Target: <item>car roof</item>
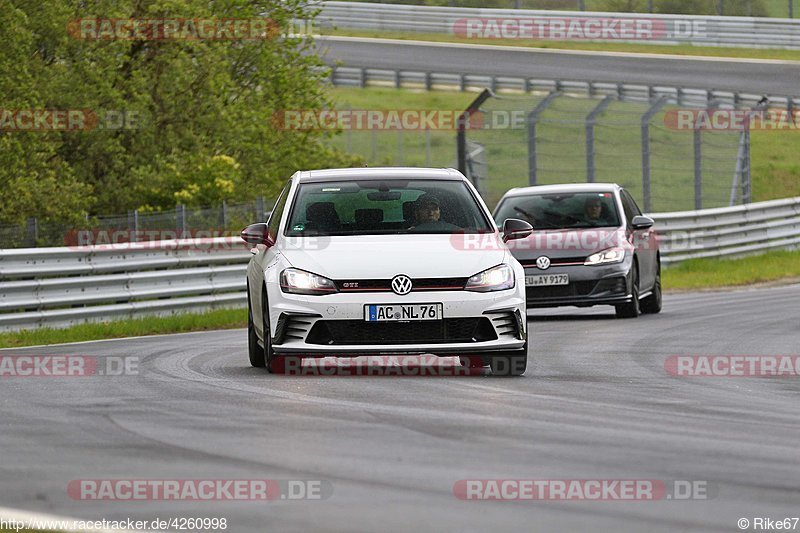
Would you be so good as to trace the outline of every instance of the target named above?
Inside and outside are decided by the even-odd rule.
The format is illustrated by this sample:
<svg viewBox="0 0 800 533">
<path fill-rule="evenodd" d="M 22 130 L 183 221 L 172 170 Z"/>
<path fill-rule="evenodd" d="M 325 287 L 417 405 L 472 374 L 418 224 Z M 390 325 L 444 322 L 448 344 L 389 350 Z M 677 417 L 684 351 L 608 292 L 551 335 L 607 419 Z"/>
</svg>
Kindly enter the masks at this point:
<svg viewBox="0 0 800 533">
<path fill-rule="evenodd" d="M 537 194 L 572 193 L 591 192 L 616 192 L 622 187 L 617 184 L 609 183 L 576 183 L 574 184 L 563 184 L 535 186 L 520 188 L 515 188 L 508 191 L 503 197 L 522 196 Z"/>
<path fill-rule="evenodd" d="M 448 180 L 453 181 L 461 181 L 466 179 L 459 171 L 450 168 L 390 167 L 361 167 L 357 168 L 346 168 L 304 171 L 300 171 L 295 174 L 295 179 L 301 183 L 348 180 L 415 179 Z"/>
</svg>

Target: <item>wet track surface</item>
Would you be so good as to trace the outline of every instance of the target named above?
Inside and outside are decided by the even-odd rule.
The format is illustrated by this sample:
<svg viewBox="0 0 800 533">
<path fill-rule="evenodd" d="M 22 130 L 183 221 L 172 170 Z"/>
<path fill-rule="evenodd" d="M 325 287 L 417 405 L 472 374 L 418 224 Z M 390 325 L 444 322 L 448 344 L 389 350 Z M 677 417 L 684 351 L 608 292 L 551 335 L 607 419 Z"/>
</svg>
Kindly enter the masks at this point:
<svg viewBox="0 0 800 533">
<path fill-rule="evenodd" d="M 776 95 L 796 95 L 800 78 L 800 61 L 728 60 L 724 58 L 660 57 L 633 54 L 629 55 L 598 52 L 518 49 L 500 46 L 477 47 L 447 43 L 415 43 L 397 40 L 376 40 L 340 37 L 317 38 L 325 62 L 348 67 L 361 67 L 533 78 L 605 82 L 725 90 Z"/>
<path fill-rule="evenodd" d="M 0 378 L 0 480 L 0 505 L 94 520 L 132 517 L 143 520 L 182 516 L 227 517 L 230 531 L 576 531 L 581 530 L 736 531 L 739 517 L 783 517 L 800 515 L 800 378 L 689 378 L 669 376 L 664 365 L 670 355 L 800 355 L 800 285 L 765 289 L 666 296 L 663 314 L 619 321 L 611 308 L 542 310 L 530 314 L 531 341 L 528 372 L 523 378 L 463 377 L 277 377 L 248 366 L 245 331 L 236 330 L 0 351 L 0 355 L 47 354 L 139 357 L 139 375 L 78 377 Z M 304 479 L 330 482 L 332 496 L 321 501 L 104 502 L 72 500 L 66 490 L 71 479 Z M 711 499 L 687 501 L 461 501 L 452 493 L 456 481 L 473 478 L 701 480 L 709 483 Z"/>
</svg>

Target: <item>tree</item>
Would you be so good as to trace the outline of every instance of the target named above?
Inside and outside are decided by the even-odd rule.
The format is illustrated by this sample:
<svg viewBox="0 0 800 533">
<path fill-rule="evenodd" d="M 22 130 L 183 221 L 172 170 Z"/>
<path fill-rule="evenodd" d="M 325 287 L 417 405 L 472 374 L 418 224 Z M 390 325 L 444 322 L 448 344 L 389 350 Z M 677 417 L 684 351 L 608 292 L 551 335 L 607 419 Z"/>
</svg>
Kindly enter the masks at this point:
<svg viewBox="0 0 800 533">
<path fill-rule="evenodd" d="M 327 69 L 314 53 L 311 35 L 291 35 L 293 19 L 310 20 L 315 14 L 299 0 L 66 0 L 38 4 L 23 0 L 0 0 L 0 37 L 5 45 L 0 48 L 0 84 L 6 109 L 90 110 L 98 125 L 90 130 L 51 132 L 0 131 L 0 180 L 8 185 L 0 190 L 0 223 L 19 222 L 27 216 L 73 219 L 87 213 L 120 213 L 146 205 L 156 209 L 173 207 L 178 200 L 195 204 L 225 200 L 247 200 L 276 193 L 282 181 L 295 170 L 357 164 L 355 158 L 328 148 L 324 142 L 329 133 L 318 131 L 280 131 L 269 120 L 277 112 L 288 109 L 319 109 L 329 106 L 323 83 Z M 92 39 L 92 32 L 80 34 L 81 20 L 94 19 L 231 19 L 269 22 L 266 39 Z"/>
</svg>

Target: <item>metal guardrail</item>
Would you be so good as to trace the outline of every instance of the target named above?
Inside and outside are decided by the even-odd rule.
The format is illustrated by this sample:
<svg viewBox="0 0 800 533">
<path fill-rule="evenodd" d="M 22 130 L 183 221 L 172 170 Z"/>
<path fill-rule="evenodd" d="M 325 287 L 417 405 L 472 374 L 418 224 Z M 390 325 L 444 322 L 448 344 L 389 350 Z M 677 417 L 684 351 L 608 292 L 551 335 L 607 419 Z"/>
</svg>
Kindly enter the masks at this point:
<svg viewBox="0 0 800 533">
<path fill-rule="evenodd" d="M 548 93 L 557 91 L 568 94 L 591 97 L 614 95 L 618 100 L 643 103 L 651 102 L 663 96 L 667 98 L 667 104 L 698 108 L 721 107 L 751 108 L 759 104 L 765 95 L 760 94 L 708 89 L 587 81 L 559 80 L 502 76 L 475 75 L 466 73 L 460 74 L 419 71 L 332 66 L 330 80 L 333 85 L 361 87 L 379 86 L 411 89 L 477 91 L 489 88 L 494 92 L 525 93 Z M 766 95 L 769 106 L 791 109 L 800 109 L 800 96 Z"/>
<path fill-rule="evenodd" d="M 44 326 L 61 327 L 85 322 L 205 310 L 223 307 L 241 307 L 246 304 L 245 271 L 250 254 L 243 242 L 238 237 L 115 244 L 104 246 L 41 248 L 0 250 L 0 331 Z"/>
<path fill-rule="evenodd" d="M 653 44 L 688 44 L 706 46 L 768 48 L 800 49 L 800 21 L 792 19 L 744 17 L 644 14 L 508 9 L 466 8 L 332 1 L 320 3 L 321 10 L 316 22 L 323 28 L 335 27 L 340 29 L 397 31 L 419 33 L 463 34 L 465 21 L 481 19 L 522 19 L 544 21 L 551 19 L 573 19 L 601 21 L 606 20 L 629 24 L 644 21 L 651 23 L 652 31 L 646 42 Z M 642 39 L 615 38 L 613 42 L 631 42 L 642 43 Z"/>
<path fill-rule="evenodd" d="M 661 241 L 662 259 L 665 264 L 674 264 L 688 259 L 718 257 L 736 257 L 779 249 L 800 249 L 800 197 L 748 204 L 738 206 L 694 211 L 653 214 Z"/>
<path fill-rule="evenodd" d="M 61 327 L 84 322 L 203 310 L 225 307 L 242 307 L 246 305 L 245 272 L 250 253 L 237 237 L 178 241 L 164 241 L 75 248 L 70 247 L 0 250 L 0 331 L 46 326 Z M 655 214 L 656 228 L 661 237 L 662 259 L 666 265 L 692 258 L 741 256 L 779 248 L 800 248 L 800 197 L 726 208 Z"/>
</svg>

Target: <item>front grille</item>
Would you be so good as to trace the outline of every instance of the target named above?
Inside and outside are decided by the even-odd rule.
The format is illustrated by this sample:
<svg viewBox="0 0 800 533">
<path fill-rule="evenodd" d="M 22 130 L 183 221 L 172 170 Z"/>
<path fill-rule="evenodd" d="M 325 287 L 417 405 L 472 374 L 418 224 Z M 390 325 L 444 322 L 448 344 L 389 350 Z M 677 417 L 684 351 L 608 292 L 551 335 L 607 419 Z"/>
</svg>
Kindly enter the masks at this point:
<svg viewBox="0 0 800 533">
<path fill-rule="evenodd" d="M 391 279 L 373 279 L 369 280 L 335 280 L 334 282 L 337 288 L 340 292 L 384 292 L 391 291 Z M 420 278 L 416 279 L 412 279 L 412 292 L 421 291 L 444 290 L 462 290 L 464 287 L 468 278 Z"/>
<path fill-rule="evenodd" d="M 578 257 L 570 257 L 550 258 L 550 266 L 569 265 L 583 265 L 586 259 L 585 255 Z M 520 262 L 524 268 L 538 268 L 536 262 L 536 258 L 528 260 L 521 260 Z"/>
<path fill-rule="evenodd" d="M 593 280 L 573 282 L 567 285 L 553 286 L 526 287 L 526 296 L 528 300 L 563 298 L 570 298 L 586 296 L 595 296 L 601 293 L 626 294 L 627 290 L 626 282 L 624 277 L 615 277 L 601 280 Z"/>
<path fill-rule="evenodd" d="M 498 339 L 489 318 L 481 317 L 479 318 L 453 318 L 440 320 L 405 322 L 369 322 L 361 320 L 320 320 L 316 322 L 307 337 L 306 342 L 310 344 L 327 345 L 407 344 L 462 343 L 484 342 Z"/>
<path fill-rule="evenodd" d="M 526 295 L 527 299 L 569 298 L 589 295 L 594 289 L 598 281 L 592 280 L 590 281 L 582 281 L 570 283 L 567 285 L 530 287 L 526 287 Z"/>
</svg>

